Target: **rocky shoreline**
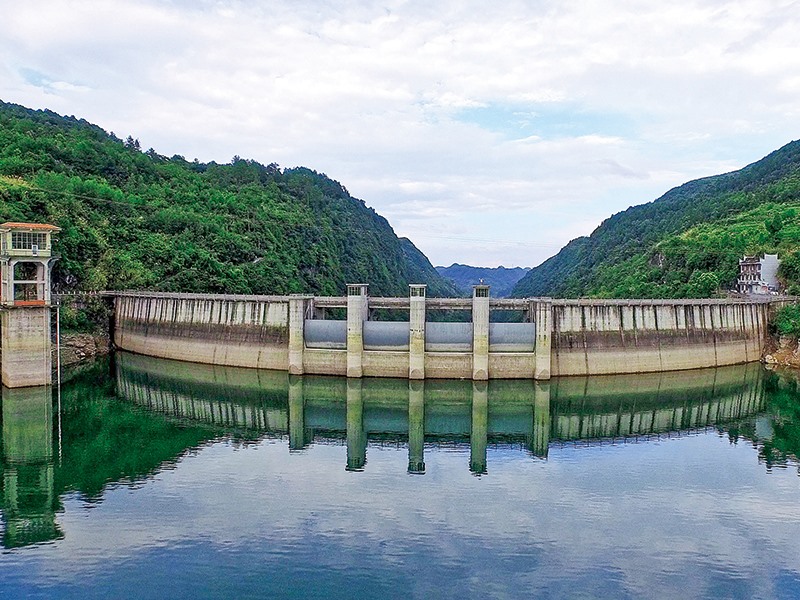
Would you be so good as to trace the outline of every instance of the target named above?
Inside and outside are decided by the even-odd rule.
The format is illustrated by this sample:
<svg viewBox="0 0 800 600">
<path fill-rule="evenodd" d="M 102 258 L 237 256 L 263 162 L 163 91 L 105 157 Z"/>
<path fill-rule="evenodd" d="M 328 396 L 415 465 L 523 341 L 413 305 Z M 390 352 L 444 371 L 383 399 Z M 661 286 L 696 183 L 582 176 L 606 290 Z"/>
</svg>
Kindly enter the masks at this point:
<svg viewBox="0 0 800 600">
<path fill-rule="evenodd" d="M 761 362 L 768 366 L 784 366 L 800 369 L 800 345 L 797 338 L 793 336 L 781 336 L 777 338 L 771 336 L 767 343 L 764 354 Z"/>
<path fill-rule="evenodd" d="M 69 367 L 83 362 L 88 361 L 100 356 L 107 355 L 110 351 L 110 342 L 108 336 L 103 334 L 71 333 L 62 333 L 60 343 L 60 355 L 62 367 Z M 55 345 L 53 349 L 55 353 Z"/>
</svg>

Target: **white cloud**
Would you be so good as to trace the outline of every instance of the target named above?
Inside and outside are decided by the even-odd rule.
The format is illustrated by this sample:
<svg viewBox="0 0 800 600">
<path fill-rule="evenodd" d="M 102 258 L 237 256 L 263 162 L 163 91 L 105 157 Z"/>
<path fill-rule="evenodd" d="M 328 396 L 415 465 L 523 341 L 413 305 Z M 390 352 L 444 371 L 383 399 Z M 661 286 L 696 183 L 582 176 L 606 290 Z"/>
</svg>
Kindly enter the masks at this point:
<svg viewBox="0 0 800 600">
<path fill-rule="evenodd" d="M 278 2 L 75 2 L 37 0 L 21 3 L 2 0 L 0 28 L 0 99 L 83 117 L 121 135 L 131 134 L 163 154 L 226 162 L 235 154 L 286 166 L 305 165 L 333 176 L 386 217 L 436 262 L 481 260 L 467 242 L 432 243 L 414 232 L 439 229 L 445 219 L 460 223 L 468 237 L 503 239 L 505 227 L 498 223 L 490 233 L 475 229 L 484 214 L 500 211 L 533 239 L 600 220 L 632 203 L 648 201 L 687 179 L 745 165 L 794 138 L 800 95 L 800 57 L 795 48 L 800 15 L 794 3 L 777 0 L 689 1 L 656 4 L 634 0 L 610 4 L 596 0 L 578 3 L 445 1 L 434 4 L 407 3 L 400 0 L 314 3 Z M 549 246 L 520 255 L 518 247 L 491 252 L 493 262 L 535 265 L 555 250 Z M 554 204 L 563 212 L 558 222 L 536 217 Z M 479 121 L 464 119 L 464 110 L 481 110 Z"/>
<path fill-rule="evenodd" d="M 123 565 L 132 573 L 154 567 L 153 549 L 170 548 L 178 565 L 188 559 L 181 551 L 198 545 L 204 554 L 190 556 L 194 567 L 214 561 L 214 552 L 226 551 L 229 560 L 237 560 L 236 550 L 259 555 L 258 573 L 296 568 L 310 544 L 323 549 L 306 569 L 346 569 L 357 575 L 367 555 L 376 572 L 395 570 L 398 564 L 430 582 L 441 565 L 463 565 L 471 543 L 485 550 L 492 560 L 467 562 L 479 590 L 489 583 L 508 586 L 508 596 L 523 587 L 534 595 L 540 586 L 567 581 L 574 587 L 591 586 L 599 569 L 621 575 L 620 589 L 632 597 L 703 597 L 720 578 L 738 578 L 738 582 L 770 597 L 776 573 L 794 575 L 799 571 L 795 482 L 791 473 L 765 475 L 752 447 L 734 447 L 712 434 L 663 441 L 606 447 L 552 447 L 547 464 L 534 461 L 521 450 L 488 449 L 489 476 L 477 479 L 468 472 L 468 449 L 425 449 L 426 476 L 409 479 L 405 472 L 407 449 L 369 445 L 364 473 L 345 473 L 346 447 L 316 443 L 302 453 L 288 454 L 285 443 L 264 442 L 238 451 L 225 442 L 208 446 L 148 480 L 135 492 L 123 486 L 106 490 L 102 501 L 87 509 L 76 496 L 66 498 L 58 520 L 65 533 L 64 540 L 43 549 L 47 560 L 28 559 L 36 576 L 57 583 L 93 582 L 99 570 Z M 703 456 L 685 469 L 676 457 Z M 756 494 L 740 482 L 757 480 L 761 487 Z M 620 494 L 636 480 L 635 494 Z M 503 510 L 485 510 L 498 501 Z M 378 484 L 386 493 L 370 493 Z"/>
</svg>

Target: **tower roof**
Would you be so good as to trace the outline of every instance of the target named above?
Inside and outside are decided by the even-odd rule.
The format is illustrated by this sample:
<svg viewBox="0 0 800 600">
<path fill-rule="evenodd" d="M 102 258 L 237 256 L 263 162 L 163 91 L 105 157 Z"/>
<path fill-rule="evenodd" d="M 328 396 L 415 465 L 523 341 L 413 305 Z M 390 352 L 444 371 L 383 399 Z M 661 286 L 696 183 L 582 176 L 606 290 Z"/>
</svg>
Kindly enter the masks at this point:
<svg viewBox="0 0 800 600">
<path fill-rule="evenodd" d="M 6 222 L 1 224 L 0 225 L 0 231 L 5 231 L 17 229 L 46 231 L 55 232 L 61 231 L 61 228 L 49 224 L 14 222 Z"/>
</svg>

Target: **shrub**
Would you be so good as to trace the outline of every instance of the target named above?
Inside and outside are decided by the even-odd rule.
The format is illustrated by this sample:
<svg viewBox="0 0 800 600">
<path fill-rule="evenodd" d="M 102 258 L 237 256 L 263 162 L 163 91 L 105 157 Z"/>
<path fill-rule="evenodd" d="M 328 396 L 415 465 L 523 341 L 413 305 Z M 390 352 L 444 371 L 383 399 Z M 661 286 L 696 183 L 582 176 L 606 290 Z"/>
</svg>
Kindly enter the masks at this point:
<svg viewBox="0 0 800 600">
<path fill-rule="evenodd" d="M 786 336 L 800 336 L 800 304 L 790 304 L 779 309 L 776 313 L 773 321 L 773 325 L 778 334 Z"/>
</svg>

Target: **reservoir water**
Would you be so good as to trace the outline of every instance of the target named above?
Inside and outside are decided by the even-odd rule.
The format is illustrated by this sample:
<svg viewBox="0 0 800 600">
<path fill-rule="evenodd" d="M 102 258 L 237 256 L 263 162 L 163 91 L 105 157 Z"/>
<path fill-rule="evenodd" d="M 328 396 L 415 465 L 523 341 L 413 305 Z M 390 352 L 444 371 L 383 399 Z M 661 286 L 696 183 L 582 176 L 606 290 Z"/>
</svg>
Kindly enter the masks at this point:
<svg viewBox="0 0 800 600">
<path fill-rule="evenodd" d="M 668 374 L 556 379 L 544 384 L 524 381 L 424 381 L 290 377 L 284 373 L 203 366 L 118 353 L 109 361 L 84 367 L 57 391 L 45 387 L 2 391 L 2 547 L 0 551 L 0 598 L 800 598 L 800 393 L 794 376 L 765 371 L 758 365 Z"/>
</svg>

